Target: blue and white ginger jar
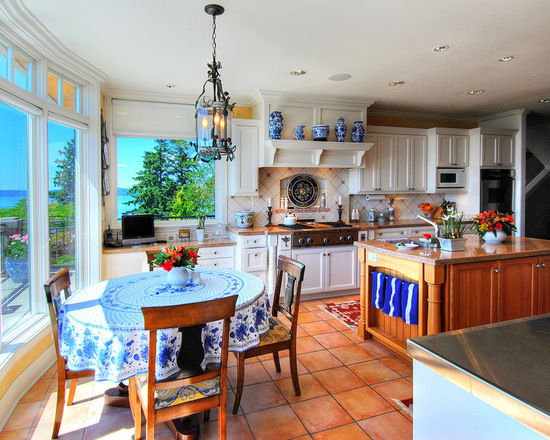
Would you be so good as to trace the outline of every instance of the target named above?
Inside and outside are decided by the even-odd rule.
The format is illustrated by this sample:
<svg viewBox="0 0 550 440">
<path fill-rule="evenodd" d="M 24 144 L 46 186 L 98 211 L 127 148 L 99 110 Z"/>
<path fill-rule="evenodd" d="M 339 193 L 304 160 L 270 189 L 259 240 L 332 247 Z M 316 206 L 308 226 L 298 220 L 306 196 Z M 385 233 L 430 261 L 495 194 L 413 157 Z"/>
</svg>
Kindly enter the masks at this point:
<svg viewBox="0 0 550 440">
<path fill-rule="evenodd" d="M 269 121 L 270 119 L 269 129 L 270 139 L 281 139 L 281 136 L 283 128 L 283 119 L 282 115 L 280 111 L 274 111 L 270 114 Z"/>
<path fill-rule="evenodd" d="M 361 121 L 354 121 L 354 126 L 352 130 L 352 141 L 357 143 L 361 143 L 364 141 L 365 135 L 365 130 L 363 126 L 363 122 Z"/>
<path fill-rule="evenodd" d="M 344 142 L 347 131 L 347 126 L 344 122 L 344 118 L 340 117 L 338 120 L 338 122 L 335 127 L 335 135 L 338 143 L 339 142 Z"/>
</svg>

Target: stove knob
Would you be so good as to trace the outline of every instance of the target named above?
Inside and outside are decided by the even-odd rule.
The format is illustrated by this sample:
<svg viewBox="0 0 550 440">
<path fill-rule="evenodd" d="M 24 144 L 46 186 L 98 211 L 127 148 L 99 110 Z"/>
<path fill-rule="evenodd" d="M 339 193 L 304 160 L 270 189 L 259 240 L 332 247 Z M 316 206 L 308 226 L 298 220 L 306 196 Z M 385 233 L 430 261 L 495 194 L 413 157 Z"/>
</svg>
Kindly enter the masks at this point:
<svg viewBox="0 0 550 440">
<path fill-rule="evenodd" d="M 346 240 L 345 236 L 340 236 L 339 238 L 340 242 L 345 242 Z"/>
<path fill-rule="evenodd" d="M 350 235 L 347 237 L 348 241 L 354 241 L 354 237 Z"/>
<path fill-rule="evenodd" d="M 309 244 L 313 244 L 314 241 L 313 238 L 312 239 L 311 237 L 307 239 L 307 243 Z"/>
<path fill-rule="evenodd" d="M 298 241 L 299 244 L 304 244 L 305 242 L 306 241 L 302 238 L 301 237 Z"/>
<path fill-rule="evenodd" d="M 323 240 L 324 243 L 327 244 L 328 244 L 330 240 L 329 239 L 328 237 L 325 237 Z"/>
</svg>

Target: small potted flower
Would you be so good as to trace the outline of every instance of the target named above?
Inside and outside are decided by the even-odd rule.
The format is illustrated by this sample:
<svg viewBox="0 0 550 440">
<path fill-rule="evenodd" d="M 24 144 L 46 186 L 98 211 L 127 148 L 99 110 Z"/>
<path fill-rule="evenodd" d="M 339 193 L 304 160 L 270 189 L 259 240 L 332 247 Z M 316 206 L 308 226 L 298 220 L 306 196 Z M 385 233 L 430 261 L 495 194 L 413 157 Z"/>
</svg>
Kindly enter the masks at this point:
<svg viewBox="0 0 550 440">
<path fill-rule="evenodd" d="M 467 226 L 464 220 L 464 213 L 456 211 L 456 208 L 449 208 L 441 218 L 441 224 L 439 228 L 439 237 L 440 245 L 442 250 L 453 251 L 460 251 L 464 250 L 466 239 L 464 235 Z"/>
<path fill-rule="evenodd" d="M 167 280 L 172 287 L 176 288 L 183 287 L 189 279 L 189 273 L 188 269 L 193 269 L 197 263 L 198 256 L 198 248 L 188 247 L 187 249 L 185 245 L 174 246 L 171 242 L 170 247 L 161 248 L 161 252 L 155 255 L 155 259 L 153 263 L 156 267 L 161 267 L 168 272 L 167 276 Z"/>
<path fill-rule="evenodd" d="M 6 268 L 13 282 L 23 283 L 28 281 L 28 234 L 23 235 L 19 234 L 15 234 L 8 237 L 8 242 L 3 252 L 3 256 L 6 257 Z"/>
<path fill-rule="evenodd" d="M 500 243 L 505 240 L 507 236 L 512 234 L 512 232 L 517 230 L 515 223 L 514 217 L 497 211 L 489 210 L 477 215 L 472 219 L 474 231 L 488 243 Z"/>
</svg>

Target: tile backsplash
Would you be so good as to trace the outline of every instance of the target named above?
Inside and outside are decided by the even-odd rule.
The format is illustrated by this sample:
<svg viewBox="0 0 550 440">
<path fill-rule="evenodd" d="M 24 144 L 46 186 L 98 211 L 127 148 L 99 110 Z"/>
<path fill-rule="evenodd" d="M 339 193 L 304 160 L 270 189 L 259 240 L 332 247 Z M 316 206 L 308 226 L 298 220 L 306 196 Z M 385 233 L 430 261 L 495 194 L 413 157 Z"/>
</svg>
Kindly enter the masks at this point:
<svg viewBox="0 0 550 440">
<path fill-rule="evenodd" d="M 349 195 L 349 173 L 347 169 L 323 168 L 259 168 L 259 197 L 231 197 L 228 201 L 228 221 L 230 225 L 234 223 L 234 215 L 235 211 L 254 210 L 254 226 L 264 226 L 267 222 L 267 212 L 268 199 L 272 198 L 272 209 L 278 209 L 281 196 L 286 198 L 287 194 L 281 194 L 281 180 L 289 178 L 297 174 L 308 174 L 322 181 L 320 192 L 325 192 L 327 202 L 326 206 L 330 211 L 300 213 L 300 218 L 310 218 L 317 220 L 334 221 L 338 220 L 337 206 L 339 197 L 342 197 L 343 212 L 342 219 L 349 222 L 351 209 L 356 208 L 360 211 L 360 221 L 368 221 L 368 211 L 372 208 L 377 212 L 384 211 L 387 215 L 388 200 L 367 200 L 365 195 Z M 443 195 L 435 194 L 394 194 L 395 219 L 411 219 L 422 213 L 419 204 L 428 202 L 434 205 L 440 205 L 444 200 Z M 274 224 L 282 223 L 283 214 L 274 212 L 272 218 Z"/>
</svg>

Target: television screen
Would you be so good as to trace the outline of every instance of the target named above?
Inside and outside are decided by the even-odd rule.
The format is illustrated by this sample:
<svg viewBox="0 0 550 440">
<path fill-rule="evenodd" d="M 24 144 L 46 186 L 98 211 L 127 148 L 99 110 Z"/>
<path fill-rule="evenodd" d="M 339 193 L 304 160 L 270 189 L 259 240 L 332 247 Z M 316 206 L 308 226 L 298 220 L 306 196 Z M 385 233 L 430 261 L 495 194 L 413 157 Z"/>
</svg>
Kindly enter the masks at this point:
<svg viewBox="0 0 550 440">
<path fill-rule="evenodd" d="M 155 241 L 154 220 L 154 215 L 122 215 L 122 245 L 137 245 L 145 243 L 150 243 Z"/>
</svg>

